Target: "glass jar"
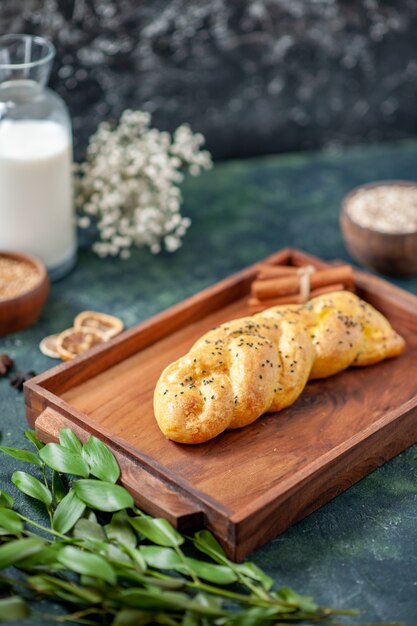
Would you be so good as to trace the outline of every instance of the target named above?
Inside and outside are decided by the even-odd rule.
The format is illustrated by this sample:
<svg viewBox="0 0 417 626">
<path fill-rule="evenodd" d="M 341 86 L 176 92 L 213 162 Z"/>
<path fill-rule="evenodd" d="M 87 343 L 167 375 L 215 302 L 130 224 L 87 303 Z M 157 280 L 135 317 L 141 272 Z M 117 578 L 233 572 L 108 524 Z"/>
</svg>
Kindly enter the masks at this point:
<svg viewBox="0 0 417 626">
<path fill-rule="evenodd" d="M 53 45 L 44 38 L 27 35 L 6 35 L 0 37 L 0 248 L 31 253 L 43 260 L 53 280 L 62 276 L 73 267 L 76 257 L 76 237 L 72 185 L 72 138 L 70 118 L 63 100 L 54 92 L 46 88 L 55 51 Z"/>
</svg>

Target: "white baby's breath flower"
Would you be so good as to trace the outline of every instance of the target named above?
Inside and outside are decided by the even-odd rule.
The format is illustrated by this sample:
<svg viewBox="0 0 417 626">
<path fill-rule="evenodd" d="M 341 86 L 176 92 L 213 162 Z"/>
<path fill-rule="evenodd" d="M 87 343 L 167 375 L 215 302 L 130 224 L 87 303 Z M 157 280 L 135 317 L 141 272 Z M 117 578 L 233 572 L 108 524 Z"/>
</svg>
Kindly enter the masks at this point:
<svg viewBox="0 0 417 626">
<path fill-rule="evenodd" d="M 161 247 L 158 243 L 154 243 L 150 245 L 150 250 L 152 254 L 157 254 L 161 251 Z"/>
<path fill-rule="evenodd" d="M 179 238 L 172 235 L 169 235 L 165 237 L 164 242 L 166 248 L 169 252 L 173 252 L 177 250 L 181 245 L 181 242 Z"/>
<path fill-rule="evenodd" d="M 74 166 L 75 190 L 76 205 L 80 216 L 78 223 L 82 228 L 90 225 L 90 216 L 96 219 L 99 238 L 93 245 L 93 249 L 100 257 L 109 256 L 129 257 L 131 246 L 147 246 L 153 254 L 159 253 L 163 247 L 171 253 L 178 249 L 191 221 L 180 214 L 181 198 L 180 184 L 183 180 L 185 172 L 197 175 L 211 167 L 211 158 L 208 152 L 200 149 L 205 139 L 200 133 L 193 134 L 188 124 L 183 124 L 172 135 L 150 127 L 151 118 L 148 112 L 127 110 L 122 115 L 118 125 L 113 126 L 106 122 L 101 123 L 89 143 L 86 162 Z"/>
<path fill-rule="evenodd" d="M 77 222 L 80 227 L 83 228 L 87 228 L 90 226 L 91 222 L 90 218 L 87 216 L 83 216 L 79 218 Z"/>
</svg>

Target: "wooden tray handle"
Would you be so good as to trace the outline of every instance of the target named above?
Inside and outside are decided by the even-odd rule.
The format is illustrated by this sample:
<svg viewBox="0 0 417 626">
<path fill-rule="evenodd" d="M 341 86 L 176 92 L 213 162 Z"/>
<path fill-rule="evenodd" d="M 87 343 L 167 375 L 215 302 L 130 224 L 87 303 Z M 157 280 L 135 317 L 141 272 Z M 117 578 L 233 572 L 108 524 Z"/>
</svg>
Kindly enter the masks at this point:
<svg viewBox="0 0 417 626">
<path fill-rule="evenodd" d="M 200 508 L 190 500 L 163 482 L 157 477 L 150 474 L 129 458 L 111 447 L 111 443 L 106 443 L 118 460 L 121 470 L 121 476 L 120 483 L 131 492 L 137 505 L 151 515 L 165 517 L 180 531 L 194 530 L 204 525 L 204 515 Z M 64 416 L 54 409 L 48 407 L 36 418 L 34 426 L 38 437 L 45 442 L 58 441 L 60 428 L 69 427 L 74 431 L 81 441 L 86 441 L 90 435 L 88 431 Z"/>
</svg>

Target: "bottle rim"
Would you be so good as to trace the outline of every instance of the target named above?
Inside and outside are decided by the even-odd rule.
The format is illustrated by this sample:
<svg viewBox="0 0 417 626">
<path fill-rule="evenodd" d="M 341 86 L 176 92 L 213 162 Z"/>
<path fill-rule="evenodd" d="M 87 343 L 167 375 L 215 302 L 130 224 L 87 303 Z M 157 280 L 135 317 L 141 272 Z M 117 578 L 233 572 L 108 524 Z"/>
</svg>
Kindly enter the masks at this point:
<svg viewBox="0 0 417 626">
<path fill-rule="evenodd" d="M 0 36 L 0 50 L 14 42 L 28 42 L 30 41 L 44 48 L 45 52 L 41 58 L 35 60 L 18 63 L 4 63 L 0 61 L 0 69 L 9 69 L 11 70 L 16 69 L 31 68 L 43 65 L 50 62 L 54 57 L 56 52 L 55 47 L 52 42 L 45 38 L 37 35 L 21 34 L 9 34 Z"/>
</svg>

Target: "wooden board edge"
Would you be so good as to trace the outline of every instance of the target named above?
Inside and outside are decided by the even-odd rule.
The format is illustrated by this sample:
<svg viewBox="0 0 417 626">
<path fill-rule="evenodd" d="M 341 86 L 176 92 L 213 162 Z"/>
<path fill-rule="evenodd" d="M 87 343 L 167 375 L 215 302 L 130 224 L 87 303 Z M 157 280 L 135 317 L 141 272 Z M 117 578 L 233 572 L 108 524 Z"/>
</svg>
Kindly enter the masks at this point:
<svg viewBox="0 0 417 626">
<path fill-rule="evenodd" d="M 397 308 L 399 307 L 406 310 L 414 315 L 417 314 L 417 295 L 406 291 L 402 288 L 391 283 L 382 277 L 373 275 L 359 270 L 354 270 L 354 274 L 355 282 L 359 288 L 364 290 L 367 294 L 372 294 L 373 298 L 374 306 L 378 307 L 378 301 L 389 301 L 391 305 Z"/>
<path fill-rule="evenodd" d="M 410 400 L 386 412 L 376 421 L 365 429 L 349 438 L 340 445 L 336 446 L 301 470 L 295 473 L 289 478 L 286 481 L 285 487 L 278 486 L 274 489 L 270 489 L 267 495 L 256 498 L 236 515 L 231 518 L 234 524 L 245 523 L 254 513 L 278 500 L 284 498 L 286 494 L 299 484 L 301 484 L 310 476 L 314 475 L 324 467 L 332 465 L 338 458 L 346 455 L 359 446 L 363 446 L 377 434 L 389 428 L 394 424 L 403 416 L 414 412 L 417 416 L 417 396 Z"/>
<path fill-rule="evenodd" d="M 408 412 L 401 415 L 373 434 L 354 448 L 335 458 L 324 467 L 318 468 L 316 472 L 305 477 L 303 481 L 296 484 L 277 500 L 271 502 L 263 508 L 261 518 L 258 511 L 242 521 L 231 520 L 236 536 L 233 558 L 239 561 L 243 559 L 255 549 L 260 547 L 343 492 L 380 466 L 417 442 L 417 407 L 413 406 Z M 262 535 L 257 531 L 260 527 Z"/>
</svg>

